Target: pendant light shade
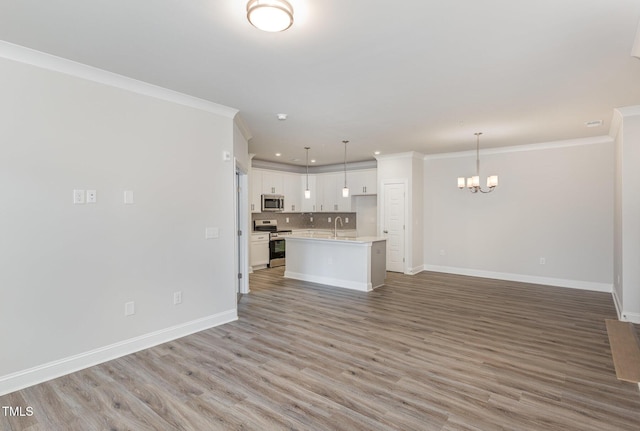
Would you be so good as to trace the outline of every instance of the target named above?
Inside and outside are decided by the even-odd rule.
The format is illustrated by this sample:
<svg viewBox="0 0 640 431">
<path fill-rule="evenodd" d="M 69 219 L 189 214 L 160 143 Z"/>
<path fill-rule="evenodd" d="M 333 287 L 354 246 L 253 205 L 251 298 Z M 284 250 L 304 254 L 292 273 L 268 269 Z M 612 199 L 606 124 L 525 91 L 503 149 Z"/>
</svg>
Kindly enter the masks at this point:
<svg viewBox="0 0 640 431">
<path fill-rule="evenodd" d="M 341 142 L 345 143 L 344 144 L 344 186 L 342 191 L 342 195 L 344 198 L 349 197 L 349 188 L 347 187 L 346 172 L 346 168 L 347 148 L 347 143 L 350 141 L 345 140 Z"/>
<path fill-rule="evenodd" d="M 279 32 L 288 29 L 293 23 L 293 7 L 285 0 L 250 0 L 247 4 L 247 18 L 252 25 L 261 30 L 269 32 Z"/>
<path fill-rule="evenodd" d="M 305 147 L 306 153 L 306 188 L 304 192 L 304 198 L 306 199 L 310 199 L 311 197 L 311 193 L 309 187 L 309 151 L 310 147 Z"/>
</svg>

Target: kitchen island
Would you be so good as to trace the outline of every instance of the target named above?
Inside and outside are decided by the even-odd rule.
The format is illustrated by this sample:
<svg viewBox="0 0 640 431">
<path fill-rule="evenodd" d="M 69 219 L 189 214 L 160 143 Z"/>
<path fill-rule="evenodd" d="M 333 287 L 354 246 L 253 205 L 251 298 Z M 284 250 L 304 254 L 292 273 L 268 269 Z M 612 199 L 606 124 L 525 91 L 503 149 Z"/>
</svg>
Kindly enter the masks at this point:
<svg viewBox="0 0 640 431">
<path fill-rule="evenodd" d="M 328 235 L 322 236 L 311 234 L 286 236 L 286 263 L 284 277 L 362 291 L 370 291 L 377 287 L 384 285 L 386 274 L 386 237 L 344 237 Z"/>
</svg>

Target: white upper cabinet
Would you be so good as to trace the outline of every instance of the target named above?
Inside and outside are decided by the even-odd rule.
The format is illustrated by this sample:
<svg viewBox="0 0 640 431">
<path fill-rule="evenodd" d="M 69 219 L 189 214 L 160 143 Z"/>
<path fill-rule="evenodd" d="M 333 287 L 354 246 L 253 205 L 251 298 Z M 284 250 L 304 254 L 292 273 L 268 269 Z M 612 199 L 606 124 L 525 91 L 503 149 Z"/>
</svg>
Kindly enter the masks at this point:
<svg viewBox="0 0 640 431">
<path fill-rule="evenodd" d="M 282 173 L 283 189 L 283 195 L 285 196 L 284 203 L 284 212 L 302 212 L 302 204 L 303 190 L 301 189 L 300 174 L 292 173 Z"/>
<path fill-rule="evenodd" d="M 321 212 L 347 212 L 351 211 L 351 195 L 346 198 L 342 197 L 342 190 L 344 186 L 344 173 L 325 173 L 317 176 L 318 199 L 316 203 L 317 210 Z M 347 181 L 349 177 L 347 173 Z"/>
<path fill-rule="evenodd" d="M 311 199 L 304 199 L 304 192 L 307 186 L 307 178 L 306 174 L 291 173 L 254 168 L 250 172 L 250 202 L 251 212 L 261 212 L 261 194 L 280 194 L 285 196 L 285 207 L 284 212 L 351 212 L 352 196 L 359 195 L 369 195 L 377 193 L 377 175 L 375 169 L 348 171 L 346 175 L 350 196 L 346 198 L 342 197 L 342 190 L 344 186 L 344 172 L 335 172 L 309 175 L 309 189 L 311 193 Z"/>
<path fill-rule="evenodd" d="M 264 170 L 266 171 L 262 171 L 262 194 L 284 194 L 284 190 L 283 186 L 284 182 L 284 173 L 272 171 L 268 171 Z"/>
<path fill-rule="evenodd" d="M 255 212 L 257 213 L 261 212 L 261 205 L 262 183 L 262 171 L 255 169 L 251 169 L 249 174 L 250 188 L 250 209 L 252 213 Z"/>
<path fill-rule="evenodd" d="M 366 169 L 364 170 L 358 170 L 347 173 L 348 186 L 349 186 L 351 195 L 370 195 L 377 194 L 377 171 L 374 169 Z"/>
</svg>

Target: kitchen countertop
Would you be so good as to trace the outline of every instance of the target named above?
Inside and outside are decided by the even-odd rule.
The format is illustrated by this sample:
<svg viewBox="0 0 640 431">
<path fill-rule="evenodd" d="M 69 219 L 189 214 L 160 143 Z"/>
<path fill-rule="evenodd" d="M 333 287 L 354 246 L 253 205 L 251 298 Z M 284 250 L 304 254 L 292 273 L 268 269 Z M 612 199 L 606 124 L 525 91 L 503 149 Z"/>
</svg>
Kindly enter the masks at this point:
<svg viewBox="0 0 640 431">
<path fill-rule="evenodd" d="M 320 233 L 311 233 L 299 233 L 288 236 L 282 237 L 288 239 L 301 239 L 319 241 L 344 242 L 361 243 L 369 243 L 381 241 L 386 241 L 387 238 L 383 237 L 373 236 L 364 236 L 360 237 L 352 236 L 341 236 L 339 231 L 337 237 L 332 234 Z"/>
</svg>

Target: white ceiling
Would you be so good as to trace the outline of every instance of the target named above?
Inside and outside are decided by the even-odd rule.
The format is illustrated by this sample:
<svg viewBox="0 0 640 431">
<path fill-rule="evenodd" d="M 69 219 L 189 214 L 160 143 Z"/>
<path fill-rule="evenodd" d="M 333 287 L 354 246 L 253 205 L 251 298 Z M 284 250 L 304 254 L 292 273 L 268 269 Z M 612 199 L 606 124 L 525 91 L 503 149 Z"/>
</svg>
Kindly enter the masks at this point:
<svg viewBox="0 0 640 431">
<path fill-rule="evenodd" d="M 348 161 L 372 160 L 374 149 L 386 154 L 413 150 L 426 154 L 475 149 L 475 131 L 483 131 L 481 147 L 499 147 L 604 135 L 608 134 L 613 108 L 640 104 L 640 60 L 629 56 L 640 15 L 639 0 L 421 0 L 291 0 L 296 20 L 292 28 L 282 33 L 264 33 L 251 26 L 245 18 L 246 0 L 0 0 L 0 39 L 149 82 L 238 109 L 251 132 L 250 151 L 258 159 L 304 165 L 306 145 L 319 165 L 343 162 L 343 139 L 349 140 Z M 586 128 L 585 121 L 604 120 L 603 127 Z M 277 121 L 277 113 L 288 113 L 288 121 Z"/>
</svg>

